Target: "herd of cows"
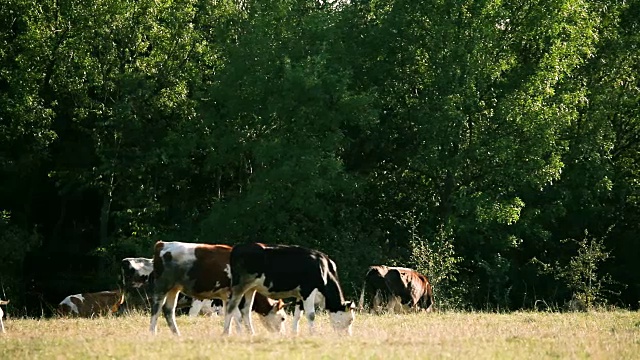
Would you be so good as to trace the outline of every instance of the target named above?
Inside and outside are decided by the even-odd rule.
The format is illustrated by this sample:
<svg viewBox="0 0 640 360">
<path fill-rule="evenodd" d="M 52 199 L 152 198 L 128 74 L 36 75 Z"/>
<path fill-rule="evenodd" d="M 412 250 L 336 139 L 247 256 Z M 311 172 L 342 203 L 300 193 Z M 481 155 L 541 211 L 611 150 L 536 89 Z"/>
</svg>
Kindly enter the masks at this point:
<svg viewBox="0 0 640 360">
<path fill-rule="evenodd" d="M 333 330 L 351 335 L 356 311 L 367 309 L 372 312 L 405 310 L 418 311 L 432 311 L 434 303 L 432 286 L 425 276 L 409 268 L 384 266 L 370 266 L 366 274 L 358 305 L 354 302 L 345 299 L 338 277 L 337 266 L 326 254 L 316 250 L 290 245 L 241 244 L 236 246 L 157 241 L 152 258 L 126 258 L 122 260 L 122 288 L 111 291 L 70 295 L 60 302 L 57 309 L 60 316 L 90 317 L 109 314 L 121 315 L 134 310 L 151 311 L 150 330 L 154 335 L 157 331 L 157 324 L 161 311 L 172 333 L 180 335 L 176 320 L 176 309 L 190 307 L 189 315 L 194 316 L 204 312 L 224 314 L 223 335 L 230 335 L 233 322 L 238 332 L 242 331 L 243 322 L 250 335 L 255 333 L 252 318 L 253 311 L 269 331 L 285 333 L 285 299 L 294 299 L 292 328 L 294 335 L 299 333 L 299 320 L 305 312 L 310 332 L 314 332 L 315 309 L 320 306 L 328 313 Z M 0 332 L 5 331 L 0 307 Z M 9 301 L 0 301 L 1 306 Z"/>
</svg>

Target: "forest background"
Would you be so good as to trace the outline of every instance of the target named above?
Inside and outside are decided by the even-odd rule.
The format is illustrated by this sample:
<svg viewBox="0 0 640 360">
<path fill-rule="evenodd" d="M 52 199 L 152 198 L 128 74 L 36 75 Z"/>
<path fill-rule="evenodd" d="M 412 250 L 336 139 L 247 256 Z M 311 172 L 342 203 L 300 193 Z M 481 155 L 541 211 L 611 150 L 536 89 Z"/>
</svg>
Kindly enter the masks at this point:
<svg viewBox="0 0 640 360">
<path fill-rule="evenodd" d="M 14 307 L 36 316 L 69 294 L 117 288 L 120 258 L 150 255 L 156 240 L 235 244 L 250 241 L 304 245 L 322 250 L 336 260 L 343 289 L 351 299 L 357 296 L 368 265 L 385 264 L 413 267 L 431 278 L 440 308 L 499 310 L 558 308 L 573 298 L 588 306 L 609 305 L 637 309 L 640 304 L 640 242 L 637 235 L 640 216 L 640 2 L 616 0 L 425 0 L 363 0 L 341 1 L 283 0 L 4 0 L 0 14 L 0 297 L 11 299 Z"/>
</svg>

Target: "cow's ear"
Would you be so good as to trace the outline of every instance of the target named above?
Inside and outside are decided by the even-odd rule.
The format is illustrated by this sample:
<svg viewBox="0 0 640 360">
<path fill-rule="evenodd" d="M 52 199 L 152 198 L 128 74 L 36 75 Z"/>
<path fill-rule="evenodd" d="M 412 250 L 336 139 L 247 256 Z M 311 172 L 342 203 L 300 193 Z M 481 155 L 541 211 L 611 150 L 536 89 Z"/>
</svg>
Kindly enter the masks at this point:
<svg viewBox="0 0 640 360">
<path fill-rule="evenodd" d="M 349 301 L 345 303 L 345 312 L 347 312 L 352 310 L 356 310 L 356 306 L 354 302 L 353 301 Z"/>
<path fill-rule="evenodd" d="M 278 311 L 285 307 L 285 303 L 280 299 L 273 305 L 274 310 L 277 311 Z"/>
</svg>

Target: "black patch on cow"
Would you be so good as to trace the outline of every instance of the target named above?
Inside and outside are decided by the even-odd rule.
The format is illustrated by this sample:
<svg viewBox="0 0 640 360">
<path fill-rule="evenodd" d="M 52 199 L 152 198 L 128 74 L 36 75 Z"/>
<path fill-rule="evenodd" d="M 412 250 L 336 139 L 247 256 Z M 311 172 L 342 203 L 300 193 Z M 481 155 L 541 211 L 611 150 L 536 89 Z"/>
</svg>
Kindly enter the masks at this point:
<svg viewBox="0 0 640 360">
<path fill-rule="evenodd" d="M 363 297 L 364 303 L 360 306 L 367 306 L 370 310 L 373 306 L 373 301 L 376 294 L 379 298 L 381 303 L 387 303 L 391 297 L 392 293 L 388 287 L 385 278 L 387 271 L 387 267 L 373 266 L 367 270 L 363 287 Z"/>
<path fill-rule="evenodd" d="M 401 272 L 396 269 L 390 269 L 387 274 L 385 278 L 389 289 L 391 293 L 395 294 L 400 297 L 402 305 L 413 306 L 413 300 L 411 290 L 411 284 L 403 277 Z"/>
</svg>

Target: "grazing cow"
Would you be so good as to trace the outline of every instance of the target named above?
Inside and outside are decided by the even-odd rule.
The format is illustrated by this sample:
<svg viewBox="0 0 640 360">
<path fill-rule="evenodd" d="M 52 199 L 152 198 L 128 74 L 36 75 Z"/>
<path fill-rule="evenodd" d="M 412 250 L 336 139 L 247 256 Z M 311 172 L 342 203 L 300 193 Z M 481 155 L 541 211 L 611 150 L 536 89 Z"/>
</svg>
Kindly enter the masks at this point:
<svg viewBox="0 0 640 360">
<path fill-rule="evenodd" d="M 63 316 L 71 315 L 90 318 L 96 315 L 106 315 L 110 313 L 114 313 L 118 311 L 119 307 L 124 301 L 124 293 L 120 290 L 115 290 L 113 291 L 106 291 L 91 293 L 86 293 L 67 296 L 58 306 L 58 313 Z"/>
<path fill-rule="evenodd" d="M 155 250 L 153 262 L 154 270 L 154 283 L 153 302 L 150 329 L 154 335 L 157 331 L 157 320 L 161 310 L 172 332 L 180 336 L 179 331 L 175 322 L 175 305 L 178 294 L 182 292 L 196 299 L 220 299 L 223 303 L 223 308 L 229 297 L 231 280 L 229 272 L 229 261 L 232 247 L 225 245 L 217 245 L 158 241 L 155 246 Z M 260 295 L 254 302 L 241 304 L 241 308 L 249 314 L 251 309 L 259 314 L 266 328 L 272 331 L 283 332 L 286 315 L 283 309 L 284 303 L 280 300 L 276 301 Z M 240 317 L 245 313 L 239 312 L 237 302 L 232 314 L 240 331 Z"/>
<path fill-rule="evenodd" d="M 432 287 L 426 276 L 423 275 L 412 269 L 400 267 L 391 267 L 380 265 L 369 267 L 365 279 L 359 303 L 359 308 L 363 309 L 367 300 L 368 309 L 378 312 L 380 303 L 386 302 L 389 311 L 393 311 L 397 304 L 415 311 L 421 309 L 430 312 L 434 303 Z"/>
<path fill-rule="evenodd" d="M 5 329 L 3 319 L 4 313 L 1 307 L 0 309 L 0 333 L 5 333 Z M 8 300 L 0 300 L 0 305 L 7 305 L 10 301 Z"/>
<path fill-rule="evenodd" d="M 146 310 L 151 308 L 151 297 L 153 286 L 152 280 L 153 266 L 153 258 L 131 257 L 122 259 L 121 268 L 123 286 L 125 293 L 125 301 L 119 309 L 118 314 L 121 314 L 128 310 Z M 197 316 L 200 314 L 211 315 L 219 312 L 214 307 L 213 300 L 208 300 L 202 301 L 188 297 L 181 293 L 178 300 L 177 309 L 189 308 L 188 312 L 189 316 Z M 220 301 L 215 305 L 220 306 Z"/>
<path fill-rule="evenodd" d="M 153 270 L 153 259 L 141 257 L 131 257 L 122 259 L 121 266 L 121 271 L 123 287 L 125 294 L 125 300 L 120 308 L 119 315 L 127 310 L 145 310 L 150 308 L 151 300 L 150 296 L 152 285 L 149 280 Z"/>
<path fill-rule="evenodd" d="M 351 336 L 353 322 L 355 318 L 355 304 L 350 301 L 345 301 L 338 277 L 336 264 L 322 252 L 297 246 L 279 245 L 268 245 L 254 243 L 234 246 L 230 260 L 232 280 L 231 295 L 226 311 L 223 334 L 227 336 L 230 332 L 231 317 L 243 298 L 250 305 L 256 293 L 276 299 L 282 299 L 292 297 L 298 299 L 294 315 L 293 326 L 293 333 L 298 335 L 298 325 L 302 312 L 306 310 L 310 331 L 314 333 L 315 301 L 322 299 L 315 295 L 320 292 L 324 299 L 324 307 L 329 313 L 333 328 L 338 331 L 345 331 Z M 242 310 L 247 319 L 252 335 L 253 329 L 250 314 Z"/>
</svg>

